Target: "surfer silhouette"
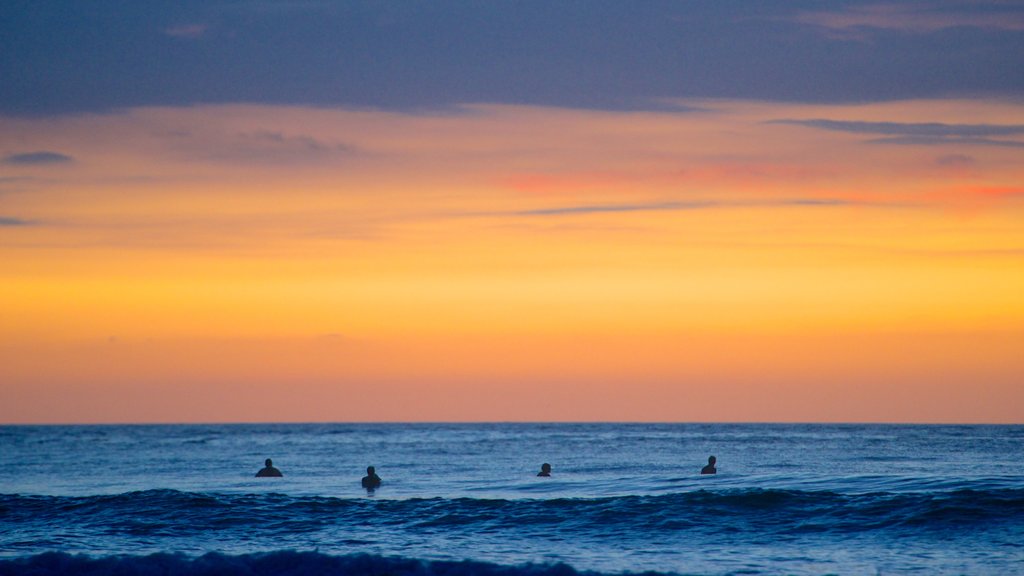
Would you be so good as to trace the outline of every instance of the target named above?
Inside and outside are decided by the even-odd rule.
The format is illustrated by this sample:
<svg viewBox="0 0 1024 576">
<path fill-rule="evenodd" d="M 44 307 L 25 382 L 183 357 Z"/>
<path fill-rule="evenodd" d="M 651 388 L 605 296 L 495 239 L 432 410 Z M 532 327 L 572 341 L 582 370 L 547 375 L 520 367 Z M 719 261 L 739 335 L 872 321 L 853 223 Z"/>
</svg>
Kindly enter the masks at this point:
<svg viewBox="0 0 1024 576">
<path fill-rule="evenodd" d="M 716 474 L 717 470 L 715 465 L 716 463 L 716 457 L 712 455 L 708 459 L 708 464 L 701 469 L 701 474 Z"/>
<path fill-rule="evenodd" d="M 368 490 L 373 490 L 379 487 L 382 482 L 381 478 L 377 475 L 373 466 L 369 466 L 367 469 L 367 475 L 361 479 L 361 483 L 362 487 Z"/>
<path fill-rule="evenodd" d="M 265 461 L 265 467 L 261 469 L 256 473 L 255 477 L 282 477 L 283 475 L 280 470 L 273 466 L 272 460 L 268 457 Z"/>
<path fill-rule="evenodd" d="M 551 477 L 551 464 L 547 463 L 542 464 L 540 472 L 536 475 L 539 477 Z"/>
</svg>

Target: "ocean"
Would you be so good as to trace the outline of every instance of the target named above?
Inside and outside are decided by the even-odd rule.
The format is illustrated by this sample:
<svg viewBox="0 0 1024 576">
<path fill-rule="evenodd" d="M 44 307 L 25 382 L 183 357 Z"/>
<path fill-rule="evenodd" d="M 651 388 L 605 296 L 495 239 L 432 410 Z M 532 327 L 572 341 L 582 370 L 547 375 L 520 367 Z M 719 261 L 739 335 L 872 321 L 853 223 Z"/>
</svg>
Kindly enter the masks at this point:
<svg viewBox="0 0 1024 576">
<path fill-rule="evenodd" d="M 1024 426 L 757 424 L 501 424 L 333 424 L 0 426 L 0 575 L 47 574 L 447 575 L 698 574 L 1024 574 Z M 359 480 L 371 464 L 384 482 L 375 492 L 362 489 Z M 283 478 L 254 478 L 266 458 L 272 458 Z M 699 475 L 710 454 L 717 456 L 717 475 Z M 553 466 L 551 478 L 536 476 L 545 461 Z"/>
</svg>

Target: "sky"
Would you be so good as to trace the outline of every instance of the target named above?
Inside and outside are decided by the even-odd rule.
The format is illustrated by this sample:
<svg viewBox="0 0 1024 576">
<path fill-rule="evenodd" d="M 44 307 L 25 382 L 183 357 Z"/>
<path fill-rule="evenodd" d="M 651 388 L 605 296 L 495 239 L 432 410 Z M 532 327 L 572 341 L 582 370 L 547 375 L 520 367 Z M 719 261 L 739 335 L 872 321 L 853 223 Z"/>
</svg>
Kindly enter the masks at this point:
<svg viewBox="0 0 1024 576">
<path fill-rule="evenodd" d="M 336 2 L 332 1 L 66 2 L 43 0 L 0 4 L 0 423 L 408 421 L 1024 422 L 1024 0 L 938 0 L 930 2 Z"/>
</svg>

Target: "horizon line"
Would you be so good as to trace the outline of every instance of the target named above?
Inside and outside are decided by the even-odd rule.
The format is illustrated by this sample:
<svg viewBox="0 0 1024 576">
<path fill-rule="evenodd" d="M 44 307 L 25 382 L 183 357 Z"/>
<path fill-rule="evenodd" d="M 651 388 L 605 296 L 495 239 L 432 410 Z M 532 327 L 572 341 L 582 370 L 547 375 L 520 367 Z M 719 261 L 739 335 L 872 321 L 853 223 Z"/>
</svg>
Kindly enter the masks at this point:
<svg viewBox="0 0 1024 576">
<path fill-rule="evenodd" d="M 475 420 L 471 421 L 429 420 L 410 421 L 392 420 L 382 421 L 238 421 L 216 422 L 212 421 L 144 422 L 133 421 L 113 422 L 0 422 L 0 427 L 36 426 L 43 427 L 74 426 L 199 426 L 318 425 L 483 425 L 595 425 L 599 424 L 616 425 L 779 425 L 850 426 L 863 425 L 886 426 L 1024 426 L 1024 422 L 938 421 L 857 421 L 853 420 L 831 421 L 739 421 L 721 421 L 701 420 L 679 421 L 656 420 L 648 421 L 626 420 L 581 420 L 577 421 L 513 420 Z"/>
</svg>

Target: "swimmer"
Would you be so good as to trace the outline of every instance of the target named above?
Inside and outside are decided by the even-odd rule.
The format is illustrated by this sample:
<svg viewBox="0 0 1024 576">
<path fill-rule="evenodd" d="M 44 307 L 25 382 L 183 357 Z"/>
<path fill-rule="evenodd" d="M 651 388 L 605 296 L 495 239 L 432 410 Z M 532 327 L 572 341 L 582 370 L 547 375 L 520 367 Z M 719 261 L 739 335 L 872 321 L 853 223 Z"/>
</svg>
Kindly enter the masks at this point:
<svg viewBox="0 0 1024 576">
<path fill-rule="evenodd" d="M 265 467 L 257 472 L 255 476 L 258 477 L 282 477 L 283 475 L 280 470 L 274 467 L 271 459 L 267 458 L 265 461 Z"/>
<path fill-rule="evenodd" d="M 701 474 L 716 474 L 717 470 L 715 465 L 716 463 L 716 456 L 709 456 L 708 460 L 708 464 L 701 469 Z"/>
<path fill-rule="evenodd" d="M 536 475 L 539 477 L 551 477 L 551 465 L 547 463 L 543 463 L 541 467 L 541 471 Z"/>
<path fill-rule="evenodd" d="M 367 469 L 367 476 L 362 478 L 361 483 L 362 487 L 368 490 L 372 490 L 379 487 L 382 482 L 381 478 L 377 475 L 373 466 L 369 466 Z"/>
</svg>

